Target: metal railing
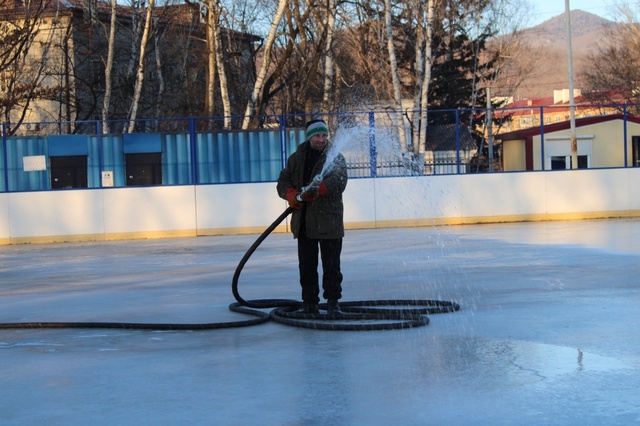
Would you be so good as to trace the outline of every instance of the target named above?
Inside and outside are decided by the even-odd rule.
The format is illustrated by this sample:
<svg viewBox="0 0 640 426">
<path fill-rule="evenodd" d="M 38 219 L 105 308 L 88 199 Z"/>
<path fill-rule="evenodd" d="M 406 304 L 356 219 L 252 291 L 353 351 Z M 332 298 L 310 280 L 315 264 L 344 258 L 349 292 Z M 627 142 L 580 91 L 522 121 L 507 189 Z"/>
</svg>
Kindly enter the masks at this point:
<svg viewBox="0 0 640 426">
<path fill-rule="evenodd" d="M 304 123 L 311 118 L 303 115 L 260 116 L 254 130 L 228 130 L 223 128 L 224 117 L 137 120 L 135 133 L 126 133 L 126 122 L 115 121 L 104 124 L 100 121 L 23 123 L 11 136 L 7 132 L 8 126 L 2 123 L 2 143 L 0 147 L 0 192 L 33 191 L 72 188 L 97 188 L 145 185 L 188 185 L 275 181 L 289 156 L 304 139 Z M 412 125 L 409 121 L 410 112 L 376 111 L 323 114 L 329 124 L 332 142 L 346 157 L 350 177 L 354 178 L 478 173 L 483 172 L 539 171 L 574 167 L 568 122 L 564 120 L 566 107 L 545 107 L 491 110 L 494 121 L 492 132 L 488 132 L 484 120 L 486 109 L 429 111 L 426 138 L 419 143 L 412 141 Z M 582 168 L 628 167 L 640 165 L 640 120 L 626 113 L 626 105 L 594 106 L 581 105 L 577 117 L 578 166 Z M 398 129 L 398 122 L 404 122 L 404 142 Z M 236 116 L 232 122 L 241 123 Z"/>
</svg>

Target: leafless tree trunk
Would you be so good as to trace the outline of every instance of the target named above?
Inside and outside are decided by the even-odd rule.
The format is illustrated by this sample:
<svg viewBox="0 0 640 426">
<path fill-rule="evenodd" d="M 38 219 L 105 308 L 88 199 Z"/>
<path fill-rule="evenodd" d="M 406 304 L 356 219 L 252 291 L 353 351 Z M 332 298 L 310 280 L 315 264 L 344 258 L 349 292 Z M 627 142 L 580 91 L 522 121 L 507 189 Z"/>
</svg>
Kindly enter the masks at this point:
<svg viewBox="0 0 640 426">
<path fill-rule="evenodd" d="M 325 54 L 324 73 L 323 108 L 324 112 L 332 110 L 333 97 L 333 93 L 334 69 L 335 65 L 333 53 L 333 34 L 335 29 L 336 19 L 336 0 L 327 0 L 328 4 L 327 13 L 327 34 Z"/>
<path fill-rule="evenodd" d="M 428 100 L 429 85 L 431 80 L 433 60 L 432 50 L 433 42 L 432 44 L 433 25 L 435 14 L 435 4 L 437 0 L 428 0 L 427 7 L 425 46 L 425 64 L 423 78 L 423 82 L 421 88 L 420 106 L 421 114 L 421 120 L 423 124 L 420 129 L 420 135 L 419 139 L 420 143 L 419 149 L 426 150 L 423 141 L 426 141 L 428 122 L 427 116 L 428 112 Z"/>
<path fill-rule="evenodd" d="M 255 115 L 265 115 L 270 103 L 275 99 L 284 101 L 281 111 L 304 112 L 311 115 L 316 109 L 322 109 L 323 85 L 321 78 L 322 62 L 326 45 L 326 8 L 321 9 L 316 1 L 311 0 L 290 0 L 288 6 L 284 11 L 282 32 L 277 41 L 282 42 L 278 49 L 273 49 L 273 59 L 267 77 L 264 82 L 259 102 L 256 106 Z M 278 97 L 279 92 L 284 95 Z"/>
<path fill-rule="evenodd" d="M 434 4 L 436 0 L 426 0 L 426 2 L 420 2 L 417 6 L 416 40 L 415 71 L 416 89 L 414 95 L 414 112 L 412 117 L 413 123 L 413 150 L 414 154 L 419 154 L 425 151 L 426 132 L 428 124 L 427 120 L 428 108 L 428 97 L 429 85 L 431 77 L 432 55 L 432 28 L 434 12 Z"/>
<path fill-rule="evenodd" d="M 143 85 L 144 81 L 144 76 L 145 66 L 144 68 L 146 47 L 149 37 L 150 30 L 152 22 L 153 12 L 155 0 L 150 0 L 149 3 L 146 15 L 144 30 L 141 40 L 136 82 L 134 90 L 134 96 L 132 101 L 131 110 L 129 117 L 129 121 L 128 132 L 131 133 L 135 130 L 135 122 Z"/>
<path fill-rule="evenodd" d="M 132 35 L 130 43 L 131 45 L 131 54 L 128 61 L 127 66 L 127 70 L 126 75 L 131 76 L 134 74 L 135 70 L 136 59 L 138 50 L 140 43 L 140 39 L 142 30 L 141 23 L 139 19 L 139 12 L 138 7 L 139 3 L 135 0 L 130 0 L 131 4 L 131 27 Z"/>
<path fill-rule="evenodd" d="M 219 80 L 221 96 L 223 105 L 224 123 L 224 128 L 228 129 L 231 128 L 231 116 L 232 112 L 227 79 L 221 38 L 220 25 L 220 18 L 221 12 L 219 4 L 214 0 L 209 0 L 209 12 L 212 16 L 212 19 L 208 20 L 211 26 L 209 30 L 211 31 L 213 44 L 212 48 L 215 55 L 215 59 L 216 69 Z"/>
<path fill-rule="evenodd" d="M 393 114 L 394 121 L 397 128 L 401 149 L 406 152 L 407 149 L 407 143 L 403 116 L 401 112 L 403 111 L 401 85 L 398 70 L 398 64 L 395 49 L 392 22 L 391 0 L 384 0 L 385 9 L 384 13 L 385 19 L 385 29 L 387 45 L 392 83 L 395 110 L 401 113 Z"/>
<path fill-rule="evenodd" d="M 419 150 L 422 139 L 420 139 L 422 126 L 426 125 L 421 120 L 421 99 L 422 85 L 424 84 L 425 62 L 425 53 L 424 49 L 426 34 L 425 36 L 426 28 L 423 18 L 424 11 L 422 2 L 418 6 L 418 12 L 416 18 L 416 33 L 415 56 L 415 80 L 414 103 L 414 109 L 411 116 L 412 126 L 412 139 L 414 151 Z"/>
<path fill-rule="evenodd" d="M 260 101 L 261 95 L 267 72 L 269 68 L 271 59 L 271 53 L 276 35 L 276 31 L 282 17 L 284 10 L 288 3 L 288 0 L 279 0 L 278 8 L 273 18 L 265 45 L 264 57 L 262 65 L 257 77 L 252 95 L 248 101 L 242 127 L 244 129 L 248 129 L 251 120 L 251 116 L 254 114 L 256 106 Z"/>
<path fill-rule="evenodd" d="M 105 92 L 103 100 L 102 115 L 102 128 L 103 134 L 107 134 L 110 132 L 108 119 L 109 117 L 109 112 L 112 89 L 112 77 L 113 61 L 115 46 L 117 15 L 117 0 L 111 0 L 111 18 L 108 42 L 108 48 L 107 61 L 105 65 Z"/>
<path fill-rule="evenodd" d="M 207 73 L 205 102 L 206 114 L 212 117 L 215 113 L 215 84 L 217 72 L 216 61 L 216 44 L 213 30 L 217 23 L 214 16 L 212 4 L 213 4 L 215 0 L 207 0 L 206 29 L 207 62 Z"/>
<path fill-rule="evenodd" d="M 162 59 L 161 42 L 162 36 L 159 27 L 156 25 L 154 25 L 154 49 L 156 65 L 156 77 L 158 81 L 158 86 L 156 94 L 157 99 L 155 103 L 156 107 L 155 117 L 160 117 L 161 113 L 161 100 L 164 94 L 165 88 L 165 83 L 163 74 Z"/>
</svg>

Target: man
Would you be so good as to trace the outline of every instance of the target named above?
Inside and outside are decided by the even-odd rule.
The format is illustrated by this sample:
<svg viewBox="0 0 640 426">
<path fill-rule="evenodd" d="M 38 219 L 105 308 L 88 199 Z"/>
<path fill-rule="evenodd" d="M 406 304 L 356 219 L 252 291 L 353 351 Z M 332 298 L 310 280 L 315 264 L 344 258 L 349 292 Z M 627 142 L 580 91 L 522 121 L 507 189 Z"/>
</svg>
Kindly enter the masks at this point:
<svg viewBox="0 0 640 426">
<path fill-rule="evenodd" d="M 280 197 L 287 200 L 290 206 L 294 208 L 291 220 L 292 232 L 298 243 L 298 253 L 300 280 L 303 304 L 300 312 L 307 314 L 319 314 L 318 304 L 320 300 L 319 295 L 318 253 L 322 260 L 323 275 L 322 280 L 323 298 L 327 300 L 327 314 L 334 315 L 341 313 L 338 301 L 341 297 L 343 276 L 341 272 L 340 261 L 344 231 L 342 194 L 347 186 L 347 170 L 345 158 L 340 154 L 329 156 L 336 159 L 324 166 L 331 147 L 328 138 L 328 127 L 324 120 L 313 120 L 306 124 L 306 139 L 288 159 L 285 167 L 280 173 L 277 184 L 277 190 Z M 322 179 L 321 183 L 316 182 L 313 189 L 302 193 L 302 189 L 310 184 L 317 175 Z"/>
</svg>

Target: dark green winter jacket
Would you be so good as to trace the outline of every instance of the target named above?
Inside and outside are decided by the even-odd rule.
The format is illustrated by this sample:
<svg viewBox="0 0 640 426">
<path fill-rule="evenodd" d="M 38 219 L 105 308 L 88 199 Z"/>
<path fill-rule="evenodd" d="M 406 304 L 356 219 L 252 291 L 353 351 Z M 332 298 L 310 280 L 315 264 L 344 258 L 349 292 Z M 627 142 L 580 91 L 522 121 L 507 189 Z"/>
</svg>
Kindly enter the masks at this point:
<svg viewBox="0 0 640 426">
<path fill-rule="evenodd" d="M 302 213 L 306 214 L 306 236 L 311 239 L 335 239 L 344 237 L 344 230 L 342 194 L 346 187 L 348 178 L 345 158 L 341 154 L 337 154 L 328 173 L 324 176 L 323 181 L 327 189 L 326 195 L 306 204 L 305 208 L 293 210 L 291 224 L 294 239 L 298 237 Z M 304 161 L 308 150 L 312 149 L 309 141 L 304 141 L 288 159 L 285 167 L 280 173 L 277 184 L 277 192 L 281 198 L 286 199 L 286 193 L 289 188 L 295 188 L 300 190 L 311 182 L 303 182 L 303 178 L 305 167 Z M 321 172 L 331 146 L 329 145 L 317 162 L 313 169 L 312 178 Z"/>
</svg>

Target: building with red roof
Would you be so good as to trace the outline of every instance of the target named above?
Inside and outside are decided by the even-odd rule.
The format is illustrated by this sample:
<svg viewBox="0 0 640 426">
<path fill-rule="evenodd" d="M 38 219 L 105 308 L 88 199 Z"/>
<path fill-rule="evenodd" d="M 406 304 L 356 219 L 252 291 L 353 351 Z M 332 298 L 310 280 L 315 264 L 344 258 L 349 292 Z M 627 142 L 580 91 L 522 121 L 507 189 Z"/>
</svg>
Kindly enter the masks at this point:
<svg viewBox="0 0 640 426">
<path fill-rule="evenodd" d="M 575 130 L 577 142 L 577 168 L 606 168 L 640 166 L 640 117 L 617 113 L 606 115 L 597 115 L 575 118 Z M 498 134 L 494 137 L 501 146 L 502 152 L 502 166 L 504 171 L 524 171 L 566 169 L 573 169 L 571 145 L 572 134 L 570 120 Z"/>
</svg>

